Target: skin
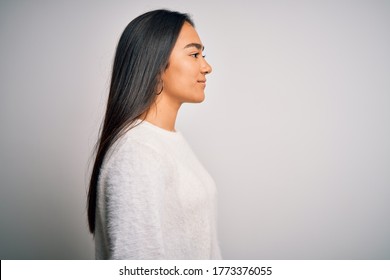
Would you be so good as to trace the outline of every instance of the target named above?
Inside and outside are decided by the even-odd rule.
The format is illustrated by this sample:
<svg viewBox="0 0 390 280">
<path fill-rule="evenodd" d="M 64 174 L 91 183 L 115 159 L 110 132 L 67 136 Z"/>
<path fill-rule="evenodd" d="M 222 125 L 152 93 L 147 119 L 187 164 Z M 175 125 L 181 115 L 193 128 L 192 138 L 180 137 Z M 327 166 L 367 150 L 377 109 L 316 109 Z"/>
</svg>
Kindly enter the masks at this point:
<svg viewBox="0 0 390 280">
<path fill-rule="evenodd" d="M 175 124 L 178 111 L 183 103 L 199 103 L 203 101 L 205 97 L 204 91 L 206 86 L 206 75 L 211 73 L 212 69 L 203 56 L 203 45 L 198 34 L 192 25 L 186 22 L 183 26 L 179 34 L 178 38 L 170 56 L 168 68 L 162 74 L 163 89 L 160 95 L 156 95 L 156 102 L 151 106 L 146 114 L 145 120 L 164 129 L 171 131 L 175 131 Z"/>
</svg>

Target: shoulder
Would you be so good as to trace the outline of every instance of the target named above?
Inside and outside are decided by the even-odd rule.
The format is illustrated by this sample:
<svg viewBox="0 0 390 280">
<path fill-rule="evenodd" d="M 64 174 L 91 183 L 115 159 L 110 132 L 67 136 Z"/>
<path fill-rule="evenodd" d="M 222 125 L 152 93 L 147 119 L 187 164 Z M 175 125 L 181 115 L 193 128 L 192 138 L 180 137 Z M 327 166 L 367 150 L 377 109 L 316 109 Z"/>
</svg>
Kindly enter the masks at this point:
<svg viewBox="0 0 390 280">
<path fill-rule="evenodd" d="M 143 132 L 141 133 L 133 128 L 123 135 L 110 149 L 105 157 L 100 171 L 99 180 L 100 192 L 111 197 L 118 197 L 119 200 L 128 196 L 128 192 L 158 192 L 165 184 L 169 179 L 172 167 L 169 155 L 167 156 L 159 147 L 155 145 L 154 141 L 149 141 L 143 137 Z"/>
<path fill-rule="evenodd" d="M 177 164 L 177 161 L 183 161 L 182 158 L 187 156 L 186 142 L 180 132 L 171 132 L 164 130 L 146 122 L 142 122 L 129 130 L 114 143 L 105 156 L 102 166 L 101 174 L 108 173 L 116 173 L 121 171 L 126 172 L 130 170 L 136 171 L 159 170 L 167 172 L 172 171 Z"/>
<path fill-rule="evenodd" d="M 122 169 L 128 170 L 136 168 L 156 168 L 160 166 L 166 166 L 172 157 L 170 146 L 174 146 L 174 141 L 165 135 L 162 135 L 156 131 L 141 123 L 142 124 L 136 126 L 129 130 L 123 135 L 111 146 L 104 159 L 101 172 L 102 171 L 109 169 L 121 170 Z"/>
<path fill-rule="evenodd" d="M 125 135 L 119 139 L 113 145 L 108 152 L 105 157 L 102 167 L 103 169 L 126 170 L 130 170 L 136 168 L 144 168 L 149 166 L 158 165 L 166 157 L 159 148 L 152 144 L 147 141 L 143 141 L 134 137 L 130 136 L 131 133 L 127 133 L 130 135 Z"/>
</svg>

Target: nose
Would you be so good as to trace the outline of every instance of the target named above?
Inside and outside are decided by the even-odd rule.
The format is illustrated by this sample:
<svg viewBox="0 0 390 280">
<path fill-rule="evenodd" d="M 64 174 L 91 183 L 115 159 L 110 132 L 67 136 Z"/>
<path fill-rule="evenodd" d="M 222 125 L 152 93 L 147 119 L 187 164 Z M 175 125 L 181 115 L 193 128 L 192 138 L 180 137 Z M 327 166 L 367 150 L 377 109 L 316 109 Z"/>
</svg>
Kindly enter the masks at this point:
<svg viewBox="0 0 390 280">
<path fill-rule="evenodd" d="M 210 66 L 204 57 L 203 60 L 201 71 L 204 74 L 209 74 L 213 71 L 212 70 L 211 64 Z"/>
</svg>

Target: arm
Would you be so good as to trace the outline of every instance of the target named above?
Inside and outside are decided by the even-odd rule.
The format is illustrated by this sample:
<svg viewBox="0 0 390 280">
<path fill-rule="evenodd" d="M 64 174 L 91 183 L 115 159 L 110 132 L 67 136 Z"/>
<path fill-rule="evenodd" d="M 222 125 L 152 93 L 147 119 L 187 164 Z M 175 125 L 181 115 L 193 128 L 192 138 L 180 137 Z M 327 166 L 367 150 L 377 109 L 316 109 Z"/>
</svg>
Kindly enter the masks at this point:
<svg viewBox="0 0 390 280">
<path fill-rule="evenodd" d="M 136 148 L 132 147 L 121 148 L 110 161 L 104 181 L 105 195 L 105 209 L 106 230 L 110 254 L 109 259 L 159 259 L 164 258 L 164 243 L 162 233 L 162 218 L 164 199 L 164 191 L 167 180 L 166 164 L 158 153 L 152 149 L 143 145 L 136 145 Z"/>
</svg>

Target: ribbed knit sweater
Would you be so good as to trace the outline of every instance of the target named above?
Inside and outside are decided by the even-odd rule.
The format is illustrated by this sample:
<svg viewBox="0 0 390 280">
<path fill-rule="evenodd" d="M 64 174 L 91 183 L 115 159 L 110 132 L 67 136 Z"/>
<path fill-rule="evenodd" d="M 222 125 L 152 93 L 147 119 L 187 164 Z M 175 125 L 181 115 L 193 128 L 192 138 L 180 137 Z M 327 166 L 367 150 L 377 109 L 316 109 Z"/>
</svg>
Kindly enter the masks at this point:
<svg viewBox="0 0 390 280">
<path fill-rule="evenodd" d="M 98 181 L 96 214 L 95 247 L 95 253 L 96 259 L 217 259 L 221 258 L 217 237 L 216 220 L 216 188 L 213 180 L 198 160 L 180 132 L 171 132 L 144 121 L 131 129 L 116 142 L 105 156 Z"/>
</svg>

